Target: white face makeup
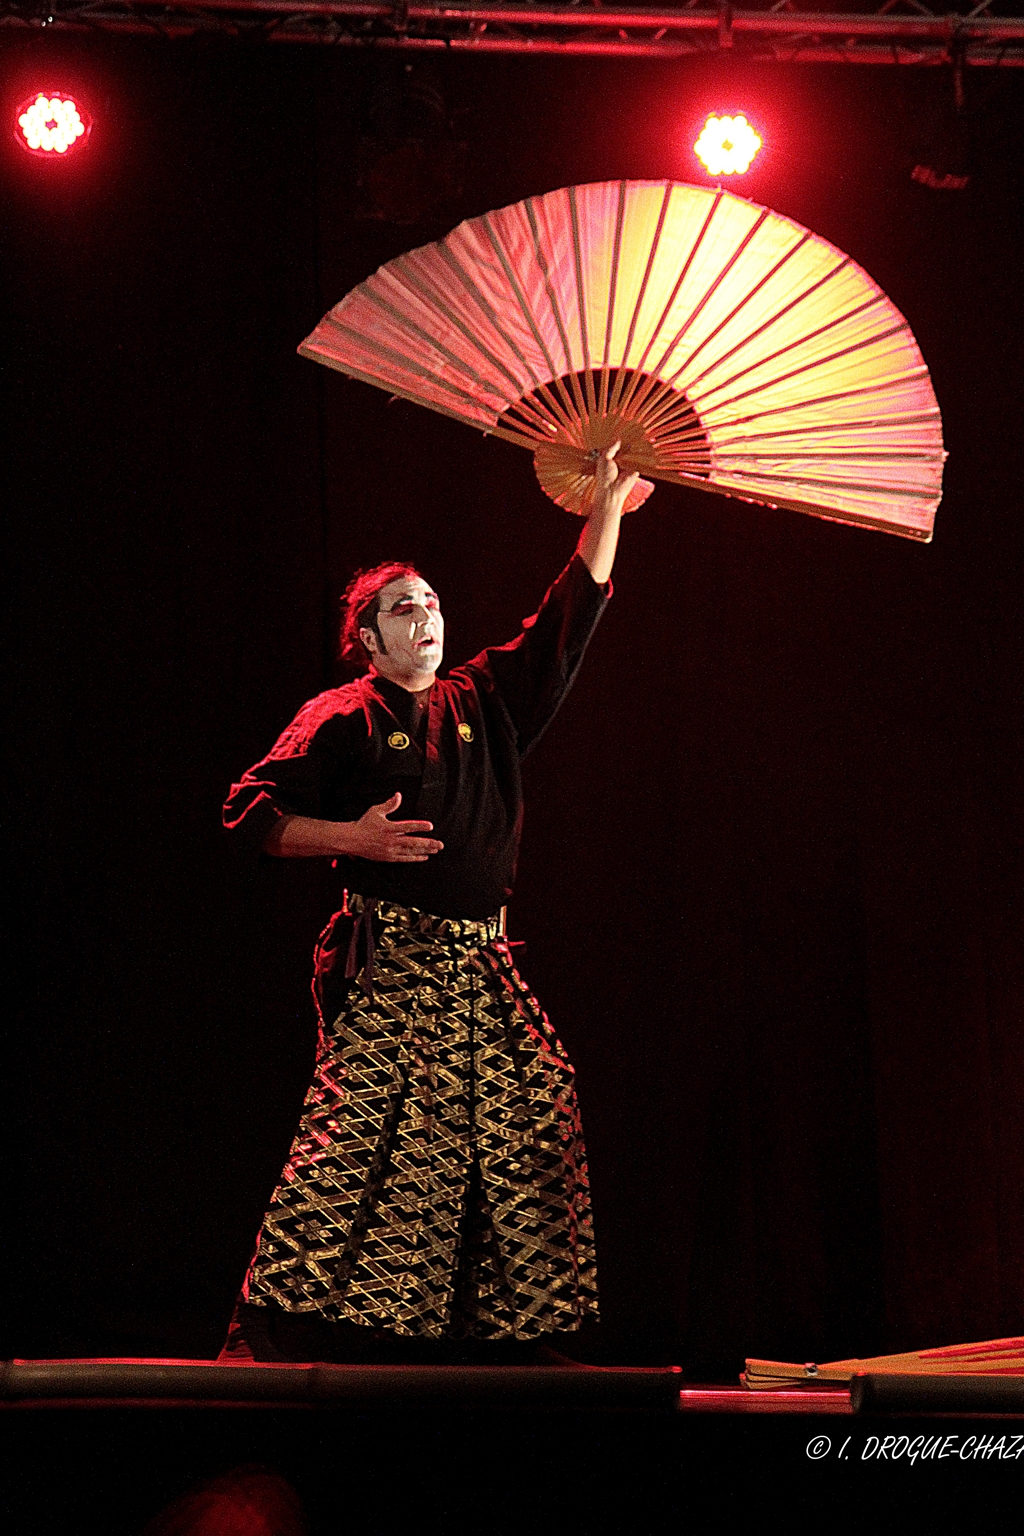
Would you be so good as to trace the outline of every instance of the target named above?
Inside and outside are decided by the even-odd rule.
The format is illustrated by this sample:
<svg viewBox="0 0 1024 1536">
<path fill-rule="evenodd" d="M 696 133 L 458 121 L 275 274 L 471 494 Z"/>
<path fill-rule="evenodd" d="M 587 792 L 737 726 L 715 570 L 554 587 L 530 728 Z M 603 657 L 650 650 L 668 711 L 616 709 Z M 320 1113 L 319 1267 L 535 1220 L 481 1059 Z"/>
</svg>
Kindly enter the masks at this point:
<svg viewBox="0 0 1024 1536">
<path fill-rule="evenodd" d="M 444 624 L 436 594 L 420 577 L 399 577 L 382 589 L 377 621 L 384 648 L 382 652 L 375 633 L 366 627 L 359 632 L 371 656 L 374 670 L 382 676 L 416 693 L 430 686 L 443 654 Z"/>
</svg>

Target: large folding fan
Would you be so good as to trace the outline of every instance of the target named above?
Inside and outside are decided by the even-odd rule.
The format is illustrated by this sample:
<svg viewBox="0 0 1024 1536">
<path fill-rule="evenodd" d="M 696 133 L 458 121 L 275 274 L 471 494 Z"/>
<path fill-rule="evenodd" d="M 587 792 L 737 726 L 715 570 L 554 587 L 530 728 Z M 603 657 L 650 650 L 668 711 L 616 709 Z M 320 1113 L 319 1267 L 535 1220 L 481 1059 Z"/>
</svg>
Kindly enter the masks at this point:
<svg viewBox="0 0 1024 1536">
<path fill-rule="evenodd" d="M 590 508 L 596 454 L 621 439 L 618 461 L 625 471 L 928 541 L 941 493 L 943 452 L 940 415 L 927 369 L 906 320 L 862 268 L 837 248 L 788 218 L 724 191 L 669 182 L 610 182 L 561 189 L 464 222 L 444 239 L 390 261 L 333 308 L 298 350 L 307 357 L 532 450 L 540 484 L 558 504 L 580 514 Z M 641 480 L 628 503 L 638 505 L 653 487 Z"/>
</svg>

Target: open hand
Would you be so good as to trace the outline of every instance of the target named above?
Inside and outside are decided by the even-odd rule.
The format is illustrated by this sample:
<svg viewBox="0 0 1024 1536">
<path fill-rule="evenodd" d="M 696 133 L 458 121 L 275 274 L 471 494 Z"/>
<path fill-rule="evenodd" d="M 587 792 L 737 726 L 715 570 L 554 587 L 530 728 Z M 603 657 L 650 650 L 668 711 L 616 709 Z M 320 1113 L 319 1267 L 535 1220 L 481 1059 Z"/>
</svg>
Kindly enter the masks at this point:
<svg viewBox="0 0 1024 1536">
<path fill-rule="evenodd" d="M 433 824 L 428 821 L 407 821 L 395 822 L 387 819 L 401 805 L 402 795 L 397 791 L 389 800 L 369 808 L 359 820 L 351 824 L 347 852 L 356 856 L 379 862 L 426 862 L 430 855 L 442 851 L 444 844 L 421 835 L 433 831 Z"/>
</svg>

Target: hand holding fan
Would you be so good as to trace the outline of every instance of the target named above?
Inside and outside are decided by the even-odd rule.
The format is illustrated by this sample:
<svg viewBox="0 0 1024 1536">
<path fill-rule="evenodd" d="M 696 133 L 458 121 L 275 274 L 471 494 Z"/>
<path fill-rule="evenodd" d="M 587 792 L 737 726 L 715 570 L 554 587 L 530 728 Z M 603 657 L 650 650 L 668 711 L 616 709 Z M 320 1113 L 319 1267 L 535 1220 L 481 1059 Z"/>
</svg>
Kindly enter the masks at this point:
<svg viewBox="0 0 1024 1536">
<path fill-rule="evenodd" d="M 667 182 L 609 182 L 562 189 L 464 222 L 445 238 L 389 262 L 334 307 L 299 348 L 300 354 L 532 450 L 540 484 L 560 506 L 585 515 L 593 498 L 595 457 L 620 439 L 620 470 L 926 541 L 931 538 L 944 461 L 940 415 L 926 367 L 906 320 L 852 258 L 793 221 L 724 191 Z M 641 504 L 653 487 L 644 479 L 635 486 L 626 508 Z"/>
</svg>

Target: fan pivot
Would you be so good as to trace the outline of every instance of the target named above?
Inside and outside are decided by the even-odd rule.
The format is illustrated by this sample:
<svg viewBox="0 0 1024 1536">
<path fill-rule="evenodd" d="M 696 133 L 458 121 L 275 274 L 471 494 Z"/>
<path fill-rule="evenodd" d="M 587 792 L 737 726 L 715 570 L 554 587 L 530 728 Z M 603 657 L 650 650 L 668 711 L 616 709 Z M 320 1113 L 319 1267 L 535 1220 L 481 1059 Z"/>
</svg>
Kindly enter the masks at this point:
<svg viewBox="0 0 1024 1536">
<path fill-rule="evenodd" d="M 613 413 L 581 420 L 571 438 L 564 430 L 553 440 L 540 442 L 534 453 L 535 470 L 541 487 L 559 506 L 579 515 L 588 516 L 592 508 L 596 483 L 595 476 L 598 458 L 618 442 L 622 444 L 615 458 L 621 474 L 652 473 L 657 459 L 647 433 L 637 421 Z M 640 479 L 630 492 L 624 510 L 631 511 L 643 504 L 655 488 L 649 479 Z"/>
</svg>

